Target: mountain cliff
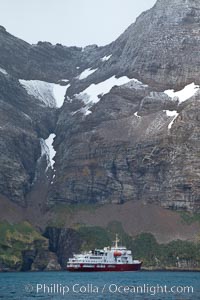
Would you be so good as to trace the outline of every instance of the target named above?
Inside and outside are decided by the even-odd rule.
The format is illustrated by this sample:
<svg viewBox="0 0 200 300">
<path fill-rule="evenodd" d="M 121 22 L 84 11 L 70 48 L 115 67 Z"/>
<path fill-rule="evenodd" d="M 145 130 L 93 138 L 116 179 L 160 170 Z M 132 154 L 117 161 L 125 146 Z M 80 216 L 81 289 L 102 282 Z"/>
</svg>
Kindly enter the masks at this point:
<svg viewBox="0 0 200 300">
<path fill-rule="evenodd" d="M 101 65 L 94 63 L 93 68 L 94 72 L 84 79 L 73 82 L 69 90 L 55 129 L 56 134 L 55 147 L 57 147 L 56 174 L 55 179 L 49 191 L 49 200 L 53 203 L 83 203 L 123 203 L 128 200 L 154 203 L 158 203 L 164 207 L 194 211 L 199 211 L 199 177 L 198 173 L 199 159 L 198 151 L 199 145 L 199 122 L 198 118 L 199 102 L 199 28 L 200 7 L 198 1 L 158 1 L 154 7 L 140 16 L 116 41 L 105 47 L 106 54 Z M 127 84 L 120 85 L 120 81 Z M 172 92 L 174 90 L 180 93 Z"/>
<path fill-rule="evenodd" d="M 200 89 L 200 58 L 199 54 L 200 40 L 200 2 L 195 0 L 181 0 L 169 1 L 159 0 L 152 9 L 145 12 L 115 41 L 104 47 L 94 45 L 83 48 L 73 47 L 66 47 L 60 44 L 52 45 L 47 42 L 40 42 L 36 45 L 31 45 L 9 34 L 4 27 L 0 27 L 0 197 L 16 203 L 20 206 L 36 208 L 45 212 L 51 207 L 60 204 L 122 204 L 128 201 L 157 204 L 165 208 L 199 212 L 199 171 L 200 159 L 199 152 L 200 142 L 199 131 Z"/>
</svg>

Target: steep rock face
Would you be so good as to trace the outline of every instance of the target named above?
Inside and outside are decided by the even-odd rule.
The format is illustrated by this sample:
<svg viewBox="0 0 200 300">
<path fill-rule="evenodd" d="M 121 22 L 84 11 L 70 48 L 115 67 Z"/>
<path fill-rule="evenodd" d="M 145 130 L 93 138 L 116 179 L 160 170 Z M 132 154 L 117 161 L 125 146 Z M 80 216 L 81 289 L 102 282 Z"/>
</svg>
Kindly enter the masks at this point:
<svg viewBox="0 0 200 300">
<path fill-rule="evenodd" d="M 40 42 L 36 45 L 31 45 L 13 36 L 4 30 L 0 30 L 0 51 L 1 55 L 0 62 L 1 67 L 5 68 L 9 73 L 18 78 L 31 79 L 37 79 L 49 81 L 53 81 L 70 77 L 73 72 L 77 72 L 74 64 L 78 63 L 79 57 L 80 52 L 81 54 L 81 48 L 72 47 L 70 48 L 64 47 L 61 45 L 52 46 L 49 42 Z"/>
<path fill-rule="evenodd" d="M 162 91 L 167 88 L 173 88 L 178 89 L 194 81 L 199 85 L 199 73 L 200 75 L 199 60 L 200 34 L 199 35 L 200 19 L 200 2 L 197 0 L 169 0 L 171 1 L 160 0 L 155 4 L 153 8 L 143 13 L 137 18 L 136 22 L 129 27 L 118 39 L 105 48 L 107 55 L 112 54 L 111 58 L 100 66 L 98 71 L 91 75 L 90 81 L 92 77 L 93 82 L 98 82 L 104 80 L 109 77 L 115 75 L 119 76 L 126 75 L 136 78 Z"/>
<path fill-rule="evenodd" d="M 49 82 L 57 82 L 63 79 L 73 80 L 85 69 L 101 63 L 102 62 L 98 59 L 104 55 L 105 50 L 102 46 L 98 48 L 96 45 L 86 47 L 83 49 L 79 47 L 67 47 L 60 44 L 53 45 L 48 42 L 38 42 L 37 45 L 31 45 L 26 42 L 15 37 L 10 34 L 1 26 L 0 29 L 0 66 L 6 70 L 15 77 L 29 80 L 32 79 L 43 80 Z"/>
<path fill-rule="evenodd" d="M 97 46 L 86 47 L 83 52 L 82 49 L 77 47 L 66 47 L 59 44 L 54 46 L 47 42 L 40 42 L 36 45 L 31 45 L 11 35 L 1 25 L 0 30 L 0 134 L 0 153 L 1 157 L 0 162 L 0 194 L 23 206 L 27 205 L 26 196 L 31 191 L 34 186 L 36 176 L 40 173 L 46 176 L 44 170 L 40 172 L 41 168 L 46 169 L 46 164 L 41 159 L 42 151 L 40 143 L 40 139 L 46 139 L 54 130 L 59 112 L 59 108 L 46 105 L 40 101 L 42 92 L 46 102 L 53 100 L 48 98 L 48 94 L 44 87 L 48 85 L 50 81 L 65 86 L 69 80 L 76 80 L 76 77 L 87 67 L 94 63 L 99 51 Z M 27 85 L 32 89 L 31 93 L 25 89 Z M 37 81 L 41 88 L 37 91 Z M 32 87 L 31 82 L 26 80 L 32 80 Z"/>
<path fill-rule="evenodd" d="M 198 134 L 199 126 L 198 114 L 199 106 L 199 95 L 178 106 L 176 99 L 172 100 L 166 94 L 154 92 L 148 86 L 137 83 L 130 86 L 129 84 L 113 88 L 108 94 L 104 95 L 98 103 L 91 108 L 92 113 L 85 116 L 77 107 L 79 101 L 76 97 L 72 102 L 66 103 L 59 118 L 57 128 L 58 136 L 56 140 L 58 147 L 56 166 L 56 174 L 53 185 L 51 187 L 49 198 L 52 203 L 60 203 L 64 202 L 73 203 L 122 203 L 129 200 L 158 203 L 165 207 L 193 210 L 199 210 L 198 183 L 198 170 L 199 158 L 198 154 L 199 140 Z M 177 118 L 173 121 L 174 117 L 167 115 L 166 111 L 179 111 Z"/>
<path fill-rule="evenodd" d="M 82 241 L 79 235 L 76 231 L 72 229 L 64 228 L 47 227 L 46 232 L 45 230 L 44 236 L 48 238 L 49 240 L 49 250 L 56 253 L 59 262 L 62 268 L 65 269 L 68 258 L 73 256 L 73 253 L 76 253 L 80 251 L 80 246 L 81 248 Z"/>
<path fill-rule="evenodd" d="M 38 251 L 36 256 L 31 266 L 31 271 L 53 271 L 51 270 L 56 271 L 62 270 L 61 269 L 60 263 L 59 265 L 56 255 L 54 253 L 50 252 L 47 250 L 40 250 L 42 251 Z"/>
<path fill-rule="evenodd" d="M 46 137 L 51 129 L 55 126 L 56 118 L 56 110 L 42 106 L 37 100 L 29 96 L 17 80 L 8 74 L 4 74 L 0 71 L 0 144 L 0 162 L 1 166 L 0 171 L 0 193 L 8 197 L 21 205 L 25 205 L 25 196 L 30 189 L 35 177 L 36 165 L 37 161 L 41 154 L 41 150 L 39 137 Z"/>
<path fill-rule="evenodd" d="M 130 26 L 125 33 L 121 36 L 117 42 L 125 44 L 122 51 L 120 58 L 123 69 L 128 70 L 129 74 L 133 74 L 139 79 L 141 79 L 150 84 L 156 85 L 160 88 L 165 87 L 178 88 L 193 81 L 199 84 L 199 56 L 198 51 L 200 44 L 199 32 L 200 18 L 200 1 L 186 0 L 164 1 L 162 0 L 157 2 L 152 9 L 144 13 L 137 19 L 136 23 Z"/>
<path fill-rule="evenodd" d="M 38 202 L 45 201 L 49 204 L 54 205 L 61 203 L 122 203 L 128 200 L 158 203 L 165 207 L 199 211 L 199 152 L 199 93 L 190 99 L 186 97 L 183 102 L 169 97 L 163 91 L 168 88 L 177 90 L 192 82 L 199 84 L 200 73 L 199 62 L 199 43 L 200 3 L 194 0 L 181 0 L 169 1 L 159 0 L 154 7 L 141 15 L 116 41 L 104 47 L 90 46 L 84 48 L 66 47 L 58 44 L 54 46 L 47 42 L 40 42 L 36 45 L 31 45 L 12 36 L 1 26 L 0 31 L 0 108 L 1 152 L 0 193 L 21 205 L 26 205 L 27 195 L 31 195 L 29 200 Z M 18 81 L 19 79 L 30 80 L 38 80 L 68 86 L 64 104 L 61 108 L 46 106 L 39 101 L 40 95 L 35 96 L 27 92 Z M 46 139 L 50 133 L 56 135 L 53 145 L 56 151 L 54 169 L 47 174 L 45 156 L 41 159 L 42 150 L 39 139 Z M 39 179 L 40 187 L 34 185 L 37 173 L 46 178 L 44 181 Z M 46 192 L 38 197 L 42 188 L 43 181 L 45 186 Z M 124 85 L 131 77 L 136 79 Z M 114 81 L 110 88 L 106 86 Z"/>
<path fill-rule="evenodd" d="M 20 223 L 16 224 L 10 224 L 6 222 L 1 222 L 0 225 L 1 229 L 0 250 L 0 271 L 4 271 L 8 270 L 17 271 L 22 270 L 26 271 L 30 270 L 32 264 L 40 254 L 44 253 L 50 256 L 48 249 L 48 240 L 41 236 L 29 223 L 25 222 Z M 41 258 L 40 260 L 41 264 L 45 264 L 44 255 L 43 256 L 43 263 Z M 49 265 L 47 261 L 46 266 Z"/>
<path fill-rule="evenodd" d="M 167 97 L 164 93 L 155 90 L 163 91 L 168 88 L 180 89 L 193 81 L 198 85 L 200 72 L 199 63 L 199 37 L 200 5 L 198 1 L 191 0 L 187 1 L 180 0 L 168 2 L 161 0 L 151 9 L 143 14 L 113 43 L 104 48 L 111 57 L 100 65 L 96 71 L 83 80 L 73 81 L 68 91 L 65 103 L 57 123 L 55 147 L 57 147 L 56 164 L 56 176 L 49 192 L 49 202 L 54 203 L 77 203 L 81 202 L 92 203 L 122 203 L 129 200 L 160 203 L 162 206 L 176 209 L 199 210 L 199 189 L 198 185 L 199 175 L 198 137 L 199 121 L 197 115 L 199 108 L 199 94 L 180 105 L 178 100 Z M 83 94 L 113 77 L 113 75 L 134 77 L 149 85 L 144 85 L 114 87 L 108 94 L 100 95 L 97 104 L 94 100 L 94 95 L 89 98 Z M 176 116 L 166 111 L 175 112 Z M 90 106 L 92 99 L 95 103 Z"/>
</svg>

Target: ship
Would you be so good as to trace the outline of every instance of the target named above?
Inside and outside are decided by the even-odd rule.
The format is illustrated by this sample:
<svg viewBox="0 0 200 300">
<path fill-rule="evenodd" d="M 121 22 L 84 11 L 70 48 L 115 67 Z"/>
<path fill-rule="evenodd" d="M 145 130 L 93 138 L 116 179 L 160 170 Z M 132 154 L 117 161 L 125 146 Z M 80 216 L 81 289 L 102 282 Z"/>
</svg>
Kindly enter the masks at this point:
<svg viewBox="0 0 200 300">
<path fill-rule="evenodd" d="M 112 247 L 105 247 L 102 249 L 96 249 L 86 252 L 79 254 L 74 254 L 73 257 L 68 259 L 67 266 L 67 271 L 89 272 L 96 271 L 94 272 L 105 271 L 136 271 L 140 270 L 143 261 L 133 259 L 132 255 L 132 251 L 123 246 L 119 246 L 119 239 L 116 233 L 116 238 Z"/>
</svg>

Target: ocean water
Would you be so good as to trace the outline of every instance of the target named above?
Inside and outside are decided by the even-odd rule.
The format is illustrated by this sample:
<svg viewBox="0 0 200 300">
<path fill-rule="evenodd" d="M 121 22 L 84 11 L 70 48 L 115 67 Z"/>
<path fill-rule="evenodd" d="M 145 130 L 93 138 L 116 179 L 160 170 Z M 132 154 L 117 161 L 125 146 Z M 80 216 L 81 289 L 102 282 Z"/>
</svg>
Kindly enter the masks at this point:
<svg viewBox="0 0 200 300">
<path fill-rule="evenodd" d="M 0 299 L 12 300 L 35 299 L 40 299 L 44 300 L 51 299 L 96 299 L 94 300 L 104 299 L 108 300 L 111 299 L 116 300 L 120 299 L 163 300 L 196 300 L 200 299 L 200 273 L 196 272 L 145 272 L 141 271 L 137 272 L 106 272 L 84 273 L 71 273 L 63 270 L 63 272 L 7 273 L 0 273 Z"/>
</svg>

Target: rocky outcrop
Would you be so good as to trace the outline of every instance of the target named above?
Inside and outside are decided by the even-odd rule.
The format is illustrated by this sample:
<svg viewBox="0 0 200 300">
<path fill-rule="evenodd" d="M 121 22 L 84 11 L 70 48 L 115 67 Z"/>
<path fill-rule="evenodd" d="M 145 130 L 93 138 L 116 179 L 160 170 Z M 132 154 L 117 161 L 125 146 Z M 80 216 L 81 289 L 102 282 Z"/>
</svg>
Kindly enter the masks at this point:
<svg viewBox="0 0 200 300">
<path fill-rule="evenodd" d="M 40 252 L 39 250 L 31 266 L 31 271 L 57 271 L 61 270 L 61 267 L 59 263 L 58 262 L 57 256 L 53 253 L 48 251 L 49 250 L 41 250 Z"/>
<path fill-rule="evenodd" d="M 61 270 L 61 267 L 58 261 L 57 257 L 55 253 L 49 251 L 47 247 L 45 249 L 41 248 L 41 249 L 28 250 L 24 250 L 22 253 L 23 260 L 20 271 L 57 271 Z"/>
<path fill-rule="evenodd" d="M 192 259 L 179 259 L 179 257 L 177 257 L 177 262 L 176 264 L 177 268 L 182 269 L 190 270 L 191 268 L 191 270 L 196 268 L 200 268 L 200 266 L 199 261 L 196 261 Z"/>
<path fill-rule="evenodd" d="M 49 244 L 48 239 L 45 238 L 28 223 L 24 222 L 15 224 L 10 224 L 6 222 L 1 222 L 0 225 L 1 232 L 0 245 L 0 271 L 19 271 L 42 270 L 61 269 L 57 261 L 55 254 L 50 252 L 48 248 Z"/>
<path fill-rule="evenodd" d="M 58 257 L 58 261 L 63 269 L 65 269 L 68 258 L 73 256 L 73 253 L 78 253 L 80 250 L 80 246 L 81 248 L 82 241 L 79 234 L 75 230 L 68 228 L 63 228 L 47 227 L 46 232 L 45 230 L 44 236 L 49 239 L 49 250 L 56 253 L 57 257 Z"/>
<path fill-rule="evenodd" d="M 193 81 L 199 84 L 199 69 L 198 65 L 199 59 L 198 50 L 200 43 L 199 35 L 200 13 L 200 5 L 199 1 L 191 0 L 187 1 L 181 0 L 175 0 L 166 1 L 162 0 L 157 2 L 152 9 L 142 14 L 137 20 L 135 24 L 131 25 L 123 35 L 116 42 L 124 46 L 120 56 L 120 65 L 123 65 L 123 70 L 128 70 L 130 75 L 133 75 L 149 84 L 157 86 L 160 88 L 179 88 Z M 115 43 L 112 47 L 116 47 Z"/>
</svg>

